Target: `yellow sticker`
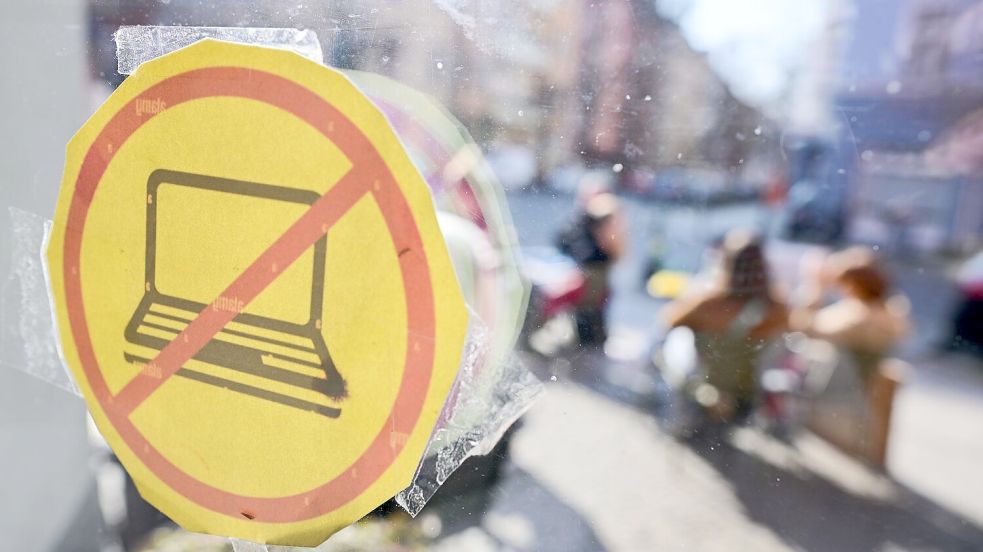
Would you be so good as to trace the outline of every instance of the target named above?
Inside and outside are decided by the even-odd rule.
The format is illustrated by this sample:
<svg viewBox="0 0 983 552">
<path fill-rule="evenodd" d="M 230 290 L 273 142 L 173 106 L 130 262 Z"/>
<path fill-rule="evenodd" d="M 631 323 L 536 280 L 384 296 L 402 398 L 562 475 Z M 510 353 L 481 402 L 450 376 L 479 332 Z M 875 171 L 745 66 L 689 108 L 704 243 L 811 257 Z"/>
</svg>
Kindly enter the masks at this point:
<svg viewBox="0 0 983 552">
<path fill-rule="evenodd" d="M 342 74 L 285 51 L 205 40 L 144 64 L 104 103 L 70 142 L 48 257 L 64 353 L 99 428 L 147 500 L 187 529 L 269 543 L 312 546 L 354 521 L 409 484 L 456 373 L 467 323 L 467 313 L 433 210 L 429 191 L 382 114 Z"/>
</svg>

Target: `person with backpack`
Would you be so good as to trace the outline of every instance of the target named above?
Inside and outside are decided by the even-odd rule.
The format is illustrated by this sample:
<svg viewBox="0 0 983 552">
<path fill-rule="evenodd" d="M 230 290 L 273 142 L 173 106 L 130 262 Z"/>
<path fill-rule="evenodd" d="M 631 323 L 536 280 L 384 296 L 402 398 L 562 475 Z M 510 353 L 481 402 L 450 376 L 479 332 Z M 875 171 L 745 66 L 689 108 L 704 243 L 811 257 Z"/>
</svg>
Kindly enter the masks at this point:
<svg viewBox="0 0 983 552">
<path fill-rule="evenodd" d="M 609 274 L 612 266 L 623 254 L 626 240 L 620 202 L 614 194 L 586 185 L 581 188 L 580 205 L 571 222 L 556 241 L 560 251 L 574 260 L 582 272 L 585 279 L 585 288 L 575 308 L 576 325 L 580 343 L 586 345 L 603 345 L 607 337 L 605 314 L 610 295 Z"/>
</svg>

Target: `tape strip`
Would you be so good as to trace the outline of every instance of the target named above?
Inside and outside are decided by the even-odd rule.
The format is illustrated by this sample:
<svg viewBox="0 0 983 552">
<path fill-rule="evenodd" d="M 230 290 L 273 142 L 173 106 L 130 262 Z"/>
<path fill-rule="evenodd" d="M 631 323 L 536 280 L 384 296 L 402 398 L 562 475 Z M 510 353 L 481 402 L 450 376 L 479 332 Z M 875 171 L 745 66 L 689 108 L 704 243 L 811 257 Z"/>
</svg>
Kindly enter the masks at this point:
<svg viewBox="0 0 983 552">
<path fill-rule="evenodd" d="M 455 386 L 429 442 L 411 485 L 396 495 L 396 502 L 412 516 L 416 516 L 444 482 L 470 457 L 488 454 L 509 428 L 531 405 L 544 389 L 542 383 L 510 352 L 502 358 L 490 358 L 492 338 L 476 314 L 472 312 L 471 323 Z"/>
<path fill-rule="evenodd" d="M 229 541 L 231 544 L 233 552 L 270 552 L 270 548 L 266 545 L 237 539 L 230 538 Z M 301 548 L 292 547 L 299 550 L 306 550 Z"/>
<path fill-rule="evenodd" d="M 9 207 L 11 246 L 11 270 L 0 293 L 0 363 L 11 366 L 78 396 L 82 395 L 68 370 L 60 349 L 45 255 L 52 222 L 43 217 L 14 207 Z"/>
<path fill-rule="evenodd" d="M 323 63 L 323 53 L 317 35 L 314 31 L 284 28 L 152 26 L 121 26 L 114 35 L 116 45 L 119 74 L 131 75 L 141 63 L 151 60 L 206 38 L 211 38 L 235 42 L 289 50 L 318 63 Z"/>
</svg>

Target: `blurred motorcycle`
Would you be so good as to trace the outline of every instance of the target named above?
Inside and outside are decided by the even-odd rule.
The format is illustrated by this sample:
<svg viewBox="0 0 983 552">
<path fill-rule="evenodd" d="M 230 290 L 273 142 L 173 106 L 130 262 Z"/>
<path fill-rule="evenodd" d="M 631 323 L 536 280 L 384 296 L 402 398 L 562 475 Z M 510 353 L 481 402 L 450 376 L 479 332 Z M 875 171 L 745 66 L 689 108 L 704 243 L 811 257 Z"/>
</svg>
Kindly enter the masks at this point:
<svg viewBox="0 0 983 552">
<path fill-rule="evenodd" d="M 959 302 L 952 317 L 952 333 L 947 344 L 950 348 L 969 350 L 983 355 L 983 252 L 979 252 L 964 263 L 956 276 L 956 281 L 960 295 Z"/>
<path fill-rule="evenodd" d="M 573 315 L 586 290 L 586 278 L 574 260 L 552 247 L 530 247 L 523 249 L 523 273 L 530 283 L 529 305 L 520 335 L 520 344 L 527 349 L 550 357 L 574 341 L 576 336 L 573 326 Z"/>
</svg>

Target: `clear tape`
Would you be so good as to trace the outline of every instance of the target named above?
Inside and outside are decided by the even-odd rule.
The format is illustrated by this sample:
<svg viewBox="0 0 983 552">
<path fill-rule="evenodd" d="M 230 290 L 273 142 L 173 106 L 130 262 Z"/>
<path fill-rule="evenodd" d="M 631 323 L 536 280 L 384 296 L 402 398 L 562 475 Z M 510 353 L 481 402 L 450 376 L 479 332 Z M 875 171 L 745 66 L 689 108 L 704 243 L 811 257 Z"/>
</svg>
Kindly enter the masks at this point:
<svg viewBox="0 0 983 552">
<path fill-rule="evenodd" d="M 323 53 L 317 35 L 314 31 L 287 28 L 212 27 L 172 26 L 121 26 L 114 35 L 116 46 L 118 72 L 123 75 L 132 74 L 141 63 L 154 59 L 203 39 L 210 38 L 240 43 L 258 45 L 292 51 L 317 63 L 323 63 Z"/>
<path fill-rule="evenodd" d="M 439 488 L 468 457 L 488 454 L 505 432 L 528 408 L 544 389 L 542 383 L 511 353 L 497 359 L 490 359 L 492 339 L 476 315 L 472 314 L 471 324 L 463 353 L 457 380 L 429 442 L 411 485 L 396 495 L 396 502 L 412 516 L 416 516 Z"/>
<path fill-rule="evenodd" d="M 229 541 L 231 544 L 233 552 L 267 552 L 271 549 L 266 545 L 243 540 L 230 538 Z"/>
<path fill-rule="evenodd" d="M 14 207 L 9 207 L 11 246 L 11 269 L 0 294 L 0 363 L 16 368 L 73 394 L 80 396 L 80 392 L 63 359 L 57 332 L 45 254 L 51 223 L 43 217 Z"/>
</svg>

